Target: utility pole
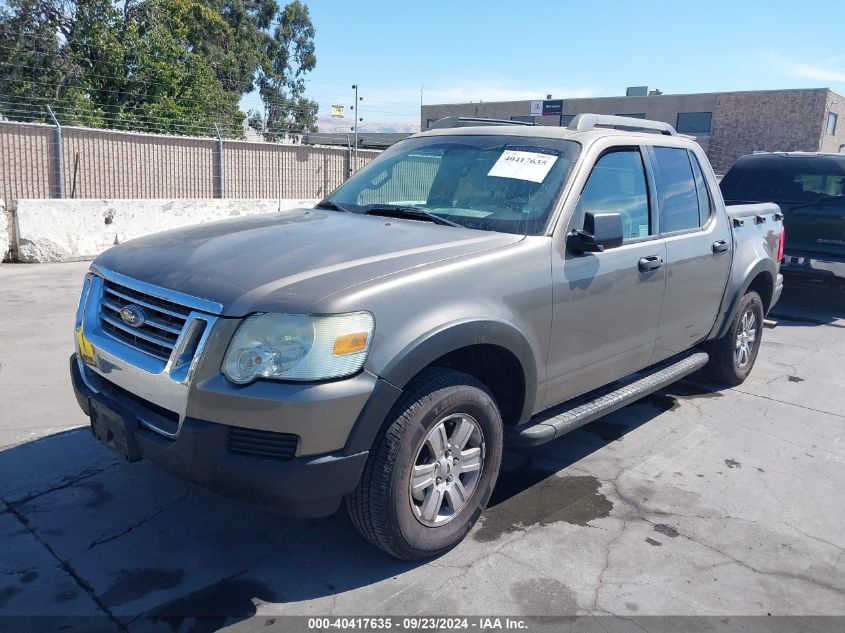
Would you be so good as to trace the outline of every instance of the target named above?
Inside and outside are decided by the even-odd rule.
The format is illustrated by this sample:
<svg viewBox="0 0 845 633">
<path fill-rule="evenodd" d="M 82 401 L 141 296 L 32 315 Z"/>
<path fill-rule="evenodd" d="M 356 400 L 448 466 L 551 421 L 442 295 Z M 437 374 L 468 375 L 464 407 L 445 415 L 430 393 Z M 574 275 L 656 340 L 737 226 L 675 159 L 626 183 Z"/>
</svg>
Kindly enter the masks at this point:
<svg viewBox="0 0 845 633">
<path fill-rule="evenodd" d="M 355 118 L 353 129 L 354 135 L 354 164 L 353 171 L 357 171 L 358 161 L 357 162 L 358 152 L 358 124 L 359 120 L 362 121 L 358 114 L 358 103 L 364 99 L 358 97 L 358 85 L 356 84 L 351 86 L 353 87 L 355 98 L 355 105 L 352 106 Z"/>
</svg>

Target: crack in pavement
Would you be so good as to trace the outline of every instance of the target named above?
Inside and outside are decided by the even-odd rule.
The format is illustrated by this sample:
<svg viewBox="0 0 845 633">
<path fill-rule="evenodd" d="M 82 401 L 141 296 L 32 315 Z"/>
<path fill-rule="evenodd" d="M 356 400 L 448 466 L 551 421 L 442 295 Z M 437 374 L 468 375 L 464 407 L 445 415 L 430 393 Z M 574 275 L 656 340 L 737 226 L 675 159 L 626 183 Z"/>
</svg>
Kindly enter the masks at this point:
<svg viewBox="0 0 845 633">
<path fill-rule="evenodd" d="M 144 524 L 154 519 L 166 511 L 185 500 L 188 496 L 190 492 L 190 488 L 186 487 L 184 493 L 170 502 L 159 508 L 151 514 L 139 520 L 120 532 L 109 536 L 102 535 L 94 541 L 88 546 L 88 552 L 96 547 L 113 541 L 129 533 Z"/>
<path fill-rule="evenodd" d="M 845 415 L 818 409 L 795 403 L 782 400 L 772 397 L 753 393 L 741 390 L 735 387 L 728 389 L 731 391 L 754 397 L 768 400 L 782 404 L 799 408 L 817 413 L 820 413 L 834 417 L 845 419 Z"/>
<path fill-rule="evenodd" d="M 93 588 L 73 567 L 69 562 L 60 557 L 46 541 L 40 537 L 36 531 L 30 526 L 26 517 L 13 505 L 7 502 L 3 499 L 0 499 L 6 503 L 9 511 L 16 519 L 32 536 L 57 562 L 60 568 L 71 577 L 74 581 L 91 599 L 94 603 L 102 612 L 120 631 L 125 632 L 129 629 L 118 620 L 107 606 L 102 601 L 97 595 Z"/>
<path fill-rule="evenodd" d="M 604 584 L 604 576 L 610 566 L 610 559 L 612 550 L 614 546 L 623 536 L 627 528 L 628 522 L 622 517 L 618 517 L 621 522 L 621 528 L 618 534 L 611 539 L 607 544 L 605 552 L 605 559 L 604 564 L 598 575 L 593 600 L 592 610 L 594 611 L 598 608 L 599 596 Z M 615 490 L 617 485 L 611 483 Z"/>
<path fill-rule="evenodd" d="M 690 541 L 714 552 L 734 563 L 739 565 L 757 574 L 803 581 L 813 585 L 827 589 L 835 593 L 845 595 L 845 589 L 830 584 L 822 580 L 784 571 L 769 571 L 757 568 L 747 562 L 729 554 L 714 546 L 694 538 L 685 532 L 678 530 L 679 535 Z M 637 518 L 646 522 L 653 526 L 657 523 L 649 519 L 646 515 L 656 514 L 660 516 L 684 516 L 665 512 L 653 512 L 643 505 L 632 498 L 621 493 L 616 481 L 609 482 L 619 499 L 634 510 L 637 516 L 627 520 L 624 516 L 617 517 L 623 521 L 623 525 Z M 608 560 L 609 556 L 611 543 L 608 547 Z M 598 596 L 598 587 L 596 593 Z"/>
<path fill-rule="evenodd" d="M 711 545 L 694 538 L 683 532 L 678 529 L 679 535 L 691 542 L 695 543 L 720 555 L 732 562 L 737 564 L 757 574 L 778 577 L 806 582 L 813 585 L 827 589 L 835 593 L 845 595 L 845 589 L 832 585 L 821 580 L 801 575 L 783 571 L 768 571 L 760 569 Z M 653 525 L 651 521 L 644 517 L 642 519 Z"/>
<path fill-rule="evenodd" d="M 120 465 L 120 463 L 113 463 L 96 470 L 87 470 L 76 476 L 71 479 L 63 478 L 61 484 L 39 492 L 33 493 L 15 501 L 4 501 L 10 506 L 21 506 L 43 496 L 74 485 L 79 482 L 90 478 L 102 473 L 111 468 Z"/>
</svg>

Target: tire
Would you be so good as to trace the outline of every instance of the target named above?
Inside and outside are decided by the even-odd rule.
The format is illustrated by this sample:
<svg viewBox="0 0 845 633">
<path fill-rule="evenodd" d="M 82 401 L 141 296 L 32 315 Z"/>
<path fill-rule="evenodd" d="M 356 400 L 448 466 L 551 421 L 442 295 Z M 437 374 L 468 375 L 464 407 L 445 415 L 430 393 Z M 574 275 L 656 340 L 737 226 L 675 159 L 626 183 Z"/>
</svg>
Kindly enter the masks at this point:
<svg viewBox="0 0 845 633">
<path fill-rule="evenodd" d="M 764 312 L 763 303 L 758 293 L 750 290 L 742 297 L 736 314 L 727 332 L 722 338 L 707 342 L 702 347 L 711 356 L 704 370 L 709 378 L 719 383 L 731 386 L 739 385 L 747 378 L 756 360 L 762 339 Z M 753 325 L 754 338 L 743 354 L 740 349 L 743 341 L 748 342 L 748 325 Z M 742 332 L 746 330 L 746 337 L 742 337 Z"/>
<path fill-rule="evenodd" d="M 474 525 L 489 500 L 499 472 L 503 440 L 502 420 L 494 399 L 488 389 L 472 376 L 446 368 L 433 368 L 425 371 L 412 383 L 388 416 L 382 431 L 371 450 L 358 486 L 346 499 L 347 510 L 356 529 L 373 545 L 398 558 L 412 560 L 439 555 L 459 543 Z M 412 490 L 412 472 L 416 478 L 417 489 Z M 454 445 L 448 459 L 444 450 Z"/>
</svg>

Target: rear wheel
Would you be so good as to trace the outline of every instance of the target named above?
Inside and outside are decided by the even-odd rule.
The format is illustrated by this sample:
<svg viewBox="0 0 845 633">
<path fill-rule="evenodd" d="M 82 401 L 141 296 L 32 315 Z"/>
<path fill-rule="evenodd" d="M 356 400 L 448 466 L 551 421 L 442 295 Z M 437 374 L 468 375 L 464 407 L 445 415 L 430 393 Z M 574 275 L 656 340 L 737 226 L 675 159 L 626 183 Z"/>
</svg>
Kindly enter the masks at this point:
<svg viewBox="0 0 845 633">
<path fill-rule="evenodd" d="M 452 370 L 436 368 L 425 372 L 417 379 L 394 409 L 385 430 L 371 451 L 359 485 L 346 499 L 349 514 L 358 531 L 374 545 L 399 558 L 416 559 L 437 555 L 459 543 L 477 520 L 489 499 L 499 471 L 502 446 L 502 423 L 495 401 L 484 385 L 469 375 Z"/>
<path fill-rule="evenodd" d="M 750 290 L 741 299 L 739 308 L 727 333 L 722 338 L 705 343 L 704 348 L 711 356 L 705 370 L 709 377 L 718 382 L 728 385 L 739 385 L 746 379 L 755 363 L 761 341 L 764 316 L 763 303 L 758 293 Z"/>
</svg>

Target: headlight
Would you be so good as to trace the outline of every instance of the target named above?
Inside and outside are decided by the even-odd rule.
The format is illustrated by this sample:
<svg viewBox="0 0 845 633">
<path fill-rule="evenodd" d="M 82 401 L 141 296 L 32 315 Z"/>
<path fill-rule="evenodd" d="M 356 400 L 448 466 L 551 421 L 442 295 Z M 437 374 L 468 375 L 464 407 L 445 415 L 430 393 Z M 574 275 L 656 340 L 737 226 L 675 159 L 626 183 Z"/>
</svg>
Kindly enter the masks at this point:
<svg viewBox="0 0 845 633">
<path fill-rule="evenodd" d="M 240 325 L 228 347 L 222 369 L 225 376 L 234 383 L 245 384 L 259 378 L 299 381 L 313 381 L 343 377 L 356 373 L 361 369 L 368 353 L 373 333 L 374 319 L 367 311 L 346 314 L 326 316 L 267 314 L 250 316 Z"/>
</svg>

